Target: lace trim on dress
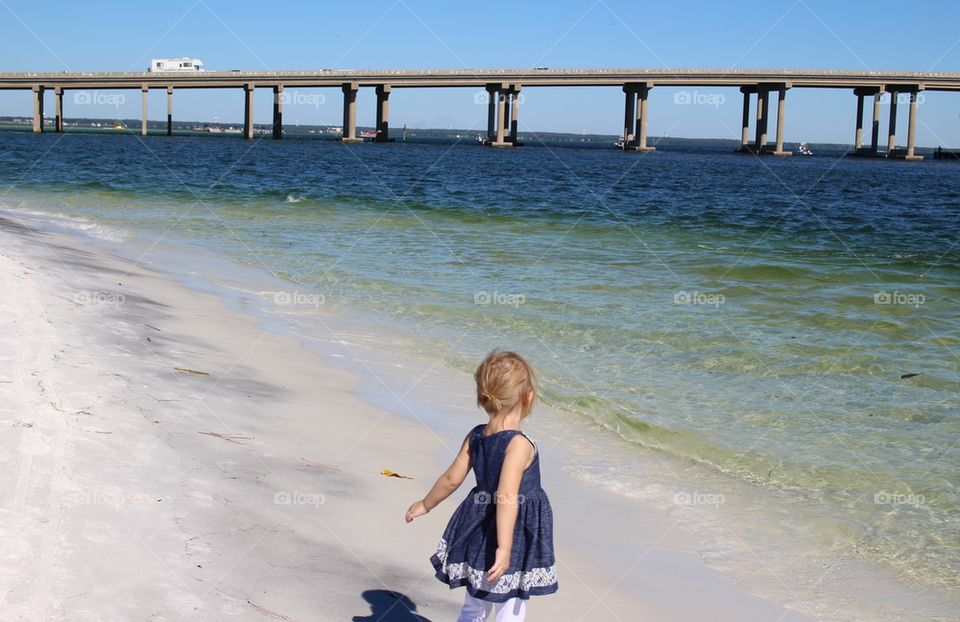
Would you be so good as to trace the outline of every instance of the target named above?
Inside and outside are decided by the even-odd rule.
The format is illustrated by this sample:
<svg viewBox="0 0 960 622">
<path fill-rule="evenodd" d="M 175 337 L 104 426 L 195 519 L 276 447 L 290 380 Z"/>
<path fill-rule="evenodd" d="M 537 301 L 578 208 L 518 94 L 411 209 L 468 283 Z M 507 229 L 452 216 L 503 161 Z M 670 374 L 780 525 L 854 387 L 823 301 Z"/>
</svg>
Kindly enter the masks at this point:
<svg viewBox="0 0 960 622">
<path fill-rule="evenodd" d="M 501 594 L 508 593 L 514 590 L 528 591 L 532 588 L 549 586 L 557 583 L 556 564 L 547 567 L 537 567 L 527 571 L 520 571 L 503 575 L 493 586 L 485 580 L 486 570 L 482 569 L 475 569 L 466 562 L 458 563 L 447 563 L 447 542 L 441 538 L 436 554 L 445 575 L 452 580 L 466 580 L 476 589 L 495 594 Z"/>
</svg>

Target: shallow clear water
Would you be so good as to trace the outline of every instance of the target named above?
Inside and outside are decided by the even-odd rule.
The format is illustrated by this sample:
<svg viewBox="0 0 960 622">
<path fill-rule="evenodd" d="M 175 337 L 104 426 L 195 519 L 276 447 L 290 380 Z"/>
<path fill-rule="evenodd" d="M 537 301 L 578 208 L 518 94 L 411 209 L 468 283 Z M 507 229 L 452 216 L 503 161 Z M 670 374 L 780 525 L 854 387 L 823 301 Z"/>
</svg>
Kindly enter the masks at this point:
<svg viewBox="0 0 960 622">
<path fill-rule="evenodd" d="M 821 522 L 807 518 L 799 529 L 819 530 L 832 552 L 894 571 L 906 581 L 956 593 L 960 590 L 960 168 L 954 162 L 924 164 L 834 158 L 757 159 L 720 153 L 657 153 L 644 156 L 601 149 L 539 148 L 489 150 L 470 145 L 352 145 L 306 140 L 248 142 L 221 138 L 148 138 L 129 136 L 0 134 L 0 185 L 9 206 L 81 217 L 111 231 L 135 230 L 149 237 L 201 246 L 302 284 L 303 290 L 322 296 L 322 308 L 379 318 L 406 350 L 466 371 L 493 346 L 509 346 L 529 355 L 540 369 L 546 401 L 635 445 L 696 467 L 716 485 L 725 479 L 774 496 L 785 508 L 815 508 Z M 631 466 L 597 457 L 583 471 L 629 487 Z M 277 300 L 309 308 L 320 300 Z"/>
</svg>

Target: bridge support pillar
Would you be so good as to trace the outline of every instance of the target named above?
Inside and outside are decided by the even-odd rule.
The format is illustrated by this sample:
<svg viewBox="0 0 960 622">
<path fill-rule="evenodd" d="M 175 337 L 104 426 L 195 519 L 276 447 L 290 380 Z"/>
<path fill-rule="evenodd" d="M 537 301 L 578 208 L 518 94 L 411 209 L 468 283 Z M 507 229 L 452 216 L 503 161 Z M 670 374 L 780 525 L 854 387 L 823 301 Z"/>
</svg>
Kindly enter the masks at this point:
<svg viewBox="0 0 960 622">
<path fill-rule="evenodd" d="M 488 84 L 486 88 L 491 98 L 488 104 L 488 145 L 495 147 L 510 147 L 518 145 L 519 93 L 521 89 L 521 84 Z M 494 97 L 496 97 L 494 118 Z"/>
<path fill-rule="evenodd" d="M 59 133 L 63 133 L 64 129 L 63 108 L 63 88 L 58 86 L 54 89 L 55 95 L 55 132 Z"/>
<path fill-rule="evenodd" d="M 494 83 L 489 83 L 484 86 L 488 94 L 487 111 L 487 135 L 485 144 L 495 147 L 510 147 L 519 145 L 518 136 L 519 106 L 520 102 L 519 95 L 522 88 L 520 84 Z"/>
<path fill-rule="evenodd" d="M 763 152 L 767 142 L 767 122 L 768 116 L 769 94 L 769 90 L 758 90 L 757 99 L 756 124 L 755 133 L 755 152 L 759 154 Z"/>
<path fill-rule="evenodd" d="M 145 85 L 141 85 L 141 91 L 142 95 L 141 100 L 142 105 L 141 108 L 141 136 L 147 136 L 147 124 L 148 102 L 149 87 Z"/>
<path fill-rule="evenodd" d="M 625 94 L 625 125 L 622 137 L 623 141 L 623 150 L 646 152 L 655 151 L 655 147 L 647 147 L 647 138 L 648 94 L 651 87 L 650 83 L 627 83 L 622 87 Z"/>
<path fill-rule="evenodd" d="M 889 116 L 888 135 L 888 142 L 887 153 L 888 157 L 892 156 L 896 149 L 896 135 L 897 113 L 897 107 L 899 92 L 891 89 L 890 94 Z"/>
<path fill-rule="evenodd" d="M 243 135 L 244 139 L 252 139 L 254 136 L 254 124 L 253 120 L 254 104 L 254 97 L 255 85 L 251 83 L 244 84 L 244 126 Z"/>
<path fill-rule="evenodd" d="M 910 96 L 908 130 L 907 151 L 904 157 L 907 160 L 922 160 L 924 156 L 919 156 L 915 155 L 916 126 L 918 106 L 917 90 L 911 90 Z"/>
<path fill-rule="evenodd" d="M 377 104 L 376 119 L 376 133 L 375 142 L 390 142 L 389 135 L 389 98 L 391 91 L 391 85 L 384 84 L 376 87 Z"/>
<path fill-rule="evenodd" d="M 273 87 L 273 105 L 272 136 L 273 139 L 282 139 L 283 135 L 283 109 L 284 85 L 277 85 Z"/>
<path fill-rule="evenodd" d="M 857 97 L 856 126 L 855 130 L 854 149 L 851 155 L 863 157 L 877 157 L 879 133 L 880 97 L 884 90 L 878 87 L 859 87 L 854 89 L 854 93 Z M 871 131 L 871 143 L 867 149 L 863 145 L 863 126 L 865 114 L 865 100 L 867 96 L 873 96 L 873 115 Z"/>
<path fill-rule="evenodd" d="M 356 102 L 359 86 L 356 82 L 342 84 L 343 100 L 343 120 L 342 133 L 340 138 L 341 142 L 350 143 L 355 143 L 362 142 L 362 139 L 357 136 L 356 125 Z"/>
<path fill-rule="evenodd" d="M 625 94 L 624 125 L 621 137 L 623 150 L 629 149 L 634 140 L 634 130 L 637 118 L 636 114 L 637 84 L 629 83 L 623 86 L 623 91 Z"/>
<path fill-rule="evenodd" d="M 503 101 L 503 113 L 500 118 L 501 138 L 501 142 L 505 145 L 509 145 L 509 133 L 511 125 L 512 101 L 512 95 L 509 88 L 506 88 L 501 94 Z"/>
<path fill-rule="evenodd" d="M 790 83 L 771 84 L 767 83 L 754 86 L 744 86 L 740 88 L 743 98 L 740 144 L 739 152 L 760 155 L 791 156 L 793 152 L 784 150 L 785 137 L 784 132 L 786 104 L 786 92 L 790 87 Z M 767 147 L 770 112 L 770 91 L 777 91 L 777 124 L 776 128 L 775 147 L 771 149 Z M 750 99 L 752 94 L 756 94 L 755 135 L 753 144 L 749 144 Z"/>
<path fill-rule="evenodd" d="M 792 156 L 792 151 L 784 151 L 784 132 L 785 118 L 786 96 L 786 86 L 782 85 L 777 89 L 778 95 L 778 107 L 777 118 L 776 141 L 776 148 L 771 154 L 775 156 Z"/>
<path fill-rule="evenodd" d="M 495 139 L 491 144 L 491 146 L 505 146 L 504 135 L 504 117 L 506 112 L 505 99 L 505 85 L 497 90 L 497 111 L 496 134 Z"/>
<path fill-rule="evenodd" d="M 44 108 L 44 94 L 45 88 L 41 85 L 35 85 L 32 87 L 33 95 L 33 118 L 32 131 L 35 133 L 42 133 L 44 130 L 43 122 Z"/>
<path fill-rule="evenodd" d="M 891 95 L 889 117 L 888 144 L 887 157 L 892 158 L 910 160 L 922 160 L 924 157 L 915 155 L 916 128 L 918 101 L 917 93 L 921 89 L 920 85 L 887 85 L 887 89 Z M 900 93 L 909 93 L 909 112 L 907 146 L 906 150 L 897 150 L 896 145 L 896 138 L 897 108 Z"/>
<path fill-rule="evenodd" d="M 751 94 L 756 90 L 749 87 L 741 87 L 740 90 L 742 94 L 743 103 L 742 110 L 741 132 L 740 141 L 740 152 L 744 153 L 749 152 L 749 132 L 750 110 L 750 100 Z"/>
<path fill-rule="evenodd" d="M 874 94 L 873 99 L 872 122 L 871 147 L 870 151 L 875 158 L 878 154 L 880 121 L 880 100 L 883 90 L 879 89 Z"/>
<path fill-rule="evenodd" d="M 509 140 L 512 146 L 517 146 L 518 142 L 518 133 L 519 101 L 521 87 L 519 84 L 515 84 L 510 90 L 511 109 L 510 120 L 510 136 Z"/>
<path fill-rule="evenodd" d="M 492 144 L 496 137 L 496 128 L 497 110 L 499 98 L 499 85 L 493 84 L 487 84 L 485 87 L 488 99 L 487 104 L 487 133 L 486 140 L 487 144 Z"/>
<path fill-rule="evenodd" d="M 166 90 L 167 92 L 167 111 L 166 136 L 172 136 L 173 126 L 172 127 L 173 117 L 173 86 L 168 86 Z"/>
<path fill-rule="evenodd" d="M 656 148 L 647 146 L 648 97 L 650 86 L 646 83 L 642 83 L 637 93 L 638 99 L 637 110 L 637 114 L 635 126 L 635 144 L 633 150 L 641 152 L 651 152 L 656 150 Z"/>
<path fill-rule="evenodd" d="M 854 90 L 857 97 L 857 105 L 854 148 L 854 153 L 858 152 L 862 149 L 863 135 L 864 100 L 864 93 L 858 90 Z"/>
</svg>

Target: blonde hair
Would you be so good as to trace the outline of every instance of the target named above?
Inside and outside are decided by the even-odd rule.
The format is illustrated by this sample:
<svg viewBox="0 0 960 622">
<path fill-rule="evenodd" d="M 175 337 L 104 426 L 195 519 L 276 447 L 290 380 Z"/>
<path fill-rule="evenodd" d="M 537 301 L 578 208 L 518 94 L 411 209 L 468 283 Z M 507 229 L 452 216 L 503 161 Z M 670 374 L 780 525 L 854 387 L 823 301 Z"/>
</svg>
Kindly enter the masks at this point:
<svg viewBox="0 0 960 622">
<path fill-rule="evenodd" d="M 489 414 L 512 409 L 518 404 L 522 405 L 521 417 L 527 417 L 532 411 L 536 395 L 536 377 L 532 366 L 520 355 L 510 351 L 492 350 L 476 369 L 474 376 L 477 388 L 477 404 Z"/>
</svg>

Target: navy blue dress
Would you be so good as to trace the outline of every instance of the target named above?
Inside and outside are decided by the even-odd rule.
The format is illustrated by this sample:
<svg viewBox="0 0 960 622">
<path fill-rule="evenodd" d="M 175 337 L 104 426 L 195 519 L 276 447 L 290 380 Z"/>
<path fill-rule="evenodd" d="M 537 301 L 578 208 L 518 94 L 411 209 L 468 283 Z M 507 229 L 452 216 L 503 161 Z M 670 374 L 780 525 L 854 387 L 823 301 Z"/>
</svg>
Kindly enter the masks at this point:
<svg viewBox="0 0 960 622">
<path fill-rule="evenodd" d="M 492 602 L 503 602 L 511 598 L 527 599 L 532 595 L 551 594 L 558 589 L 553 541 L 553 514 L 547 495 L 541 487 L 538 450 L 531 465 L 523 472 L 519 489 L 517 515 L 509 566 L 501 578 L 492 584 L 486 580 L 487 570 L 494 564 L 497 545 L 495 496 L 507 446 L 514 436 L 523 433 L 517 430 L 506 430 L 487 436 L 482 435 L 485 426 L 481 424 L 472 430 L 469 437 L 469 450 L 477 484 L 454 512 L 435 553 L 430 559 L 436 571 L 436 577 L 451 588 L 464 586 L 473 597 Z"/>
</svg>

